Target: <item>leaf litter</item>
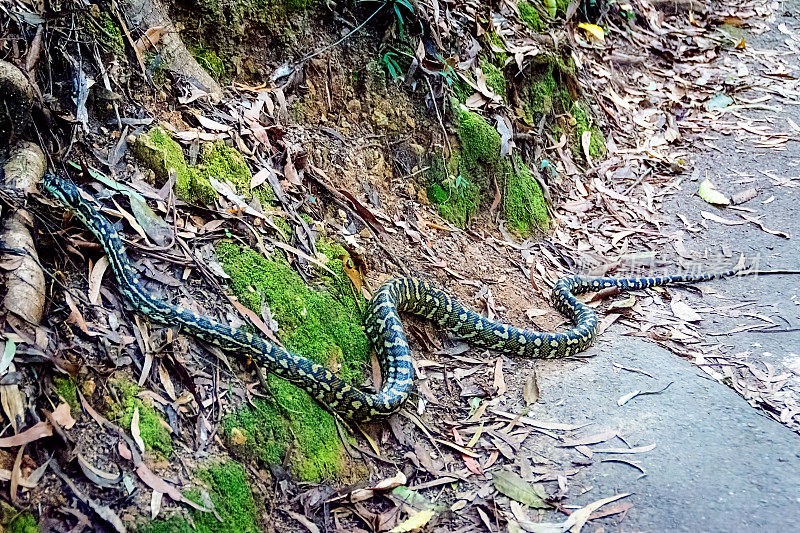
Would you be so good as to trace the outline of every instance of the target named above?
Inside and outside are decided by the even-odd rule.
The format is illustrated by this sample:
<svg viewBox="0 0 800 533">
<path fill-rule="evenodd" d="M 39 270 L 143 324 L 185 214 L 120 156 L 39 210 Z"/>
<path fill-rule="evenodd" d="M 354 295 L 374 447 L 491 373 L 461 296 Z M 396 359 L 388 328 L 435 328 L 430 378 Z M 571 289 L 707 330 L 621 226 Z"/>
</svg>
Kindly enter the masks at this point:
<svg viewBox="0 0 800 533">
<path fill-rule="evenodd" d="M 665 217 L 659 206 L 675 188 L 673 174 L 685 168 L 687 153 L 683 140 L 694 135 L 735 134 L 758 149 L 780 150 L 794 140 L 785 132 L 742 115 L 745 110 L 797 93 L 795 80 L 777 74 L 755 88 L 768 98 L 758 102 L 716 93 L 719 72 L 736 80 L 749 79 L 742 62 L 709 65 L 717 54 L 717 43 L 699 31 L 712 29 L 700 15 L 688 21 L 666 17 L 645 1 L 635 3 L 643 27 L 633 33 L 635 41 L 611 51 L 600 46 L 614 36 L 596 24 L 565 28 L 580 40 L 575 56 L 593 79 L 589 87 L 611 123 L 608 158 L 591 160 L 591 136 L 581 138 L 580 150 L 590 171 L 583 175 L 584 163 L 566 147 L 566 140 L 554 141 L 546 153 L 554 173 L 546 185 L 556 202 L 555 227 L 548 241 L 515 243 L 506 233 L 494 234 L 481 223 L 464 233 L 444 222 L 413 192 L 409 201 L 388 197 L 379 208 L 363 194 L 354 169 L 376 168 L 365 164 L 365 146 L 344 147 L 335 157 L 357 162 L 325 169 L 337 178 L 313 190 L 306 179 L 319 174 L 311 163 L 305 168 L 293 154 L 292 143 L 322 143 L 313 131 L 291 132 L 276 116 L 286 116 L 285 95 L 272 89 L 246 88 L 218 107 L 205 103 L 196 91 L 181 100 L 200 128 L 176 130 L 176 137 L 187 145 L 199 140 L 232 139 L 258 154 L 256 147 L 268 154 L 249 186 L 273 186 L 278 196 L 322 191 L 340 199 L 342 210 L 334 231 L 355 250 L 387 246 L 397 263 L 436 274 L 458 298 L 501 318 L 527 315 L 527 324 L 550 330 L 561 319 L 519 300 L 520 283 L 530 282 L 543 302 L 556 278 L 571 270 L 613 274 L 631 267 L 649 273 L 654 261 L 624 263 L 632 251 L 666 245 L 672 237 L 661 232 Z M 531 461 L 523 453 L 530 434 L 543 435 L 579 453 L 647 453 L 653 447 L 591 448 L 618 436 L 617 430 L 574 436 L 585 425 L 533 419 L 526 410 L 540 399 L 535 374 L 522 362 L 482 356 L 455 358 L 446 354 L 426 369 L 431 396 L 447 398 L 434 408 L 421 401 L 420 412 L 396 424 L 414 445 L 403 449 L 421 467 L 392 474 L 384 465 L 363 459 L 384 481 L 348 491 L 344 498 L 326 500 L 337 519 L 347 516 L 393 531 L 408 531 L 436 523 L 442 509 L 407 509 L 392 499 L 398 489 L 407 489 L 403 501 L 425 497 L 418 491 L 449 492 L 459 521 L 488 529 L 515 521 L 526 531 L 580 531 L 587 521 L 625 513 L 630 507 L 601 508 L 628 494 L 602 499 L 571 513 L 564 523 L 533 522 L 519 503 L 534 507 L 554 505 L 564 513 L 563 501 L 575 495 L 568 479 L 585 467 L 543 458 Z M 176 219 L 164 199 L 125 189 L 131 213 L 117 203 L 117 213 L 141 239 L 134 247 L 157 257 L 155 280 L 199 278 L 216 286 L 218 278 L 203 257 L 185 253 L 195 239 L 235 224 L 259 226 L 269 217 L 222 181 L 213 186 L 223 194 L 216 211 Z M 608 306 L 620 312 L 606 315 L 600 330 L 612 327 L 650 334 L 688 354 L 705 370 L 736 381 L 737 390 L 752 392 L 738 377 L 746 371 L 761 384 L 760 400 L 789 425 L 797 424 L 799 410 L 780 404 L 773 393 L 786 378 L 738 360 L 735 372 L 722 363 L 731 359 L 674 339 L 693 337 L 701 314 L 669 291 L 654 297 L 629 296 Z M 187 388 L 168 376 L 161 351 L 174 342 L 164 330 L 144 327 L 124 314 L 78 305 L 84 302 L 65 293 L 69 322 L 85 335 L 74 342 L 88 353 L 95 337 L 114 333 L 129 340 L 120 352 L 101 347 L 117 368 L 133 365 L 132 345 L 141 344 L 145 362 L 135 365 L 140 383 L 173 405 Z M 219 427 L 220 373 L 231 381 L 229 396 L 239 402 L 251 400 L 251 390 L 222 366 L 209 373 L 194 364 L 203 352 L 188 343 L 189 377 L 197 403 L 212 410 L 191 421 L 185 408 L 175 416 L 186 443 L 201 455 Z M 179 490 L 145 465 L 137 406 L 128 435 L 98 414 L 81 396 L 83 407 L 99 425 L 120 440 L 115 453 L 133 463 L 133 472 L 151 491 L 147 499 L 153 517 L 163 511 L 162 494 L 190 506 Z M 521 70 L 545 50 L 510 10 L 500 9 L 488 19 L 504 45 L 500 50 Z M 474 14 L 474 6 L 435 1 L 428 7 L 436 38 L 459 27 L 455 9 Z M 753 224 L 765 231 L 788 239 L 788 234 L 769 229 L 758 213 L 722 215 L 702 210 L 700 219 L 727 225 Z M 98 261 L 88 274 L 87 302 L 120 302 L 103 284 L 106 266 Z M 118 530 L 120 517 L 106 505 L 90 498 L 60 469 L 57 474 L 90 509 Z M 511 110 L 500 110 L 497 122 L 505 150 L 515 150 L 514 129 L 524 122 Z M 477 68 L 475 110 L 499 110 L 498 97 Z M 83 454 L 77 456 L 82 471 L 94 484 L 117 482 L 117 476 Z M 301 243 L 286 244 L 262 240 L 262 246 L 283 248 L 298 262 L 316 264 L 314 250 Z M 53 435 L 46 422 L 7 438 L 10 446 L 20 446 Z M 611 71 L 608 65 L 640 56 L 644 42 L 670 65 L 646 55 L 640 68 Z M 768 66 L 779 67 L 779 59 L 745 45 L 733 57 L 757 57 Z M 398 451 L 387 430 L 370 444 L 382 455 Z M 723 8 L 761 26 L 748 2 Z M 270 323 L 233 305 L 266 335 L 271 335 Z M 140 52 L 160 41 L 164 31 L 151 27 L 150 42 L 136 41 Z M 695 213 L 681 214 L 688 231 L 702 231 Z M 797 178 L 775 176 L 770 179 L 780 187 L 797 188 Z M 756 197 L 750 188 L 729 199 L 738 206 Z M 671 311 L 651 316 L 645 309 L 667 301 Z M 91 176 L 113 191 L 116 183 L 93 172 Z M 314 523 L 301 520 L 307 513 L 289 515 L 313 532 Z M 371 286 L 383 272 L 356 278 Z M 718 190 L 700 192 L 725 206 Z M 363 227 L 388 237 L 382 244 Z M 683 118 L 676 123 L 673 111 L 679 106 Z M 462 267 L 454 258 L 464 256 L 468 264 Z M 281 208 L 296 209 L 288 200 Z M 278 491 L 278 483 L 263 487 Z"/>
</svg>

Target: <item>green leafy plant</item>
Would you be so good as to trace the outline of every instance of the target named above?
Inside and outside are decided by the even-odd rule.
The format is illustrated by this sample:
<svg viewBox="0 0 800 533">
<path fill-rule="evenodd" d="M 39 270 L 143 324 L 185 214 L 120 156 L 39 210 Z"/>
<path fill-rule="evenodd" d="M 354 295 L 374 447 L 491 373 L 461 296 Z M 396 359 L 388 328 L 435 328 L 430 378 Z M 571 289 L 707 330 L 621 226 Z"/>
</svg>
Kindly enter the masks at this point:
<svg viewBox="0 0 800 533">
<path fill-rule="evenodd" d="M 367 2 L 381 2 L 386 6 L 391 8 L 394 13 L 398 27 L 400 38 L 404 40 L 406 20 L 404 17 L 403 11 L 407 12 L 405 17 L 414 17 L 415 13 L 415 9 L 411 0 L 363 0 Z"/>
<path fill-rule="evenodd" d="M 403 70 L 397 59 L 399 56 L 395 53 L 390 51 L 385 53 L 381 57 L 381 63 L 389 74 L 392 80 L 403 79 Z"/>
</svg>

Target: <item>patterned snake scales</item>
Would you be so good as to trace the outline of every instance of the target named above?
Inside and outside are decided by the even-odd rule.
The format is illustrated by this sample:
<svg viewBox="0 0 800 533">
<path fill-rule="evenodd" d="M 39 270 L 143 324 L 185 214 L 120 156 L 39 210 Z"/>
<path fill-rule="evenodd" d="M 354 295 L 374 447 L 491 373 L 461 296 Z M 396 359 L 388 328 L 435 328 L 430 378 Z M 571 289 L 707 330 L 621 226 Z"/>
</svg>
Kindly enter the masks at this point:
<svg viewBox="0 0 800 533">
<path fill-rule="evenodd" d="M 366 333 L 377 353 L 383 376 L 383 388 L 377 393 L 364 392 L 346 383 L 325 367 L 243 330 L 230 327 L 215 320 L 153 298 L 145 290 L 131 265 L 116 229 L 93 205 L 94 199 L 69 180 L 48 173 L 43 182 L 46 189 L 85 224 L 101 243 L 116 276 L 121 291 L 138 312 L 166 325 L 178 324 L 199 338 L 240 355 L 247 354 L 268 371 L 286 379 L 304 389 L 323 406 L 349 419 L 364 421 L 393 414 L 399 410 L 408 397 L 413 385 L 412 359 L 399 314 L 404 311 L 427 318 L 476 346 L 493 349 L 508 354 L 533 358 L 553 358 L 569 356 L 585 350 L 596 338 L 598 322 L 594 311 L 573 296 L 614 286 L 625 291 L 677 283 L 698 282 L 735 275 L 738 269 L 717 273 L 640 278 L 623 278 L 570 276 L 560 279 L 553 289 L 552 298 L 555 308 L 575 323 L 574 328 L 561 332 L 539 332 L 524 330 L 493 321 L 466 308 L 429 282 L 411 278 L 396 278 L 383 283 L 369 303 L 364 317 Z"/>
</svg>

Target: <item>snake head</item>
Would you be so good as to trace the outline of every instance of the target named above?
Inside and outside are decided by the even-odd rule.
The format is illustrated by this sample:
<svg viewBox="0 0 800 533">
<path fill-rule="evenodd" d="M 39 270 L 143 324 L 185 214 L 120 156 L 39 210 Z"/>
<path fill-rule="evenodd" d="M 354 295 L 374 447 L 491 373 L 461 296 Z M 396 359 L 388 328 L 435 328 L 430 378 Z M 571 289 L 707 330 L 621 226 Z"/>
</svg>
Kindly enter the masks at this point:
<svg viewBox="0 0 800 533">
<path fill-rule="evenodd" d="M 63 179 L 54 174 L 47 173 L 43 178 L 42 184 L 46 190 L 57 199 L 69 207 L 73 207 L 77 204 L 80 197 L 80 192 L 72 181 L 67 179 Z"/>
</svg>

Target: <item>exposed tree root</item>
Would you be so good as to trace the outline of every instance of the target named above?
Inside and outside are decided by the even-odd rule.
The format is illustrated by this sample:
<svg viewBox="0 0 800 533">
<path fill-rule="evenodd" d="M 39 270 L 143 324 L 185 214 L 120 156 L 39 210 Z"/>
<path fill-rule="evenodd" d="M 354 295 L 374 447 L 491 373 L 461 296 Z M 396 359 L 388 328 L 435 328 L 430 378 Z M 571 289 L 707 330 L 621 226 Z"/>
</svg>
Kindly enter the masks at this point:
<svg viewBox="0 0 800 533">
<path fill-rule="evenodd" d="M 31 234 L 32 218 L 27 209 L 21 208 L 4 218 L 0 232 L 0 240 L 3 244 L 4 251 L 0 257 L 0 264 L 14 266 L 6 271 L 6 293 L 3 299 L 3 308 L 30 324 L 38 324 L 41 319 L 43 311 L 45 282 Z M 34 190 L 44 173 L 46 165 L 44 154 L 36 144 L 24 142 L 15 146 L 11 152 L 11 156 L 4 166 L 5 179 L 4 188 L 7 194 L 20 198 Z"/>
<path fill-rule="evenodd" d="M 204 86 L 214 99 L 221 98 L 222 90 L 219 84 L 198 64 L 181 39 L 175 26 L 167 14 L 167 10 L 159 0 L 120 0 L 119 6 L 127 18 L 143 31 L 154 28 L 164 28 L 159 32 L 161 36 L 156 45 L 168 69 L 187 78 L 193 78 Z"/>
<path fill-rule="evenodd" d="M 34 97 L 34 91 L 24 73 L 12 63 L 0 60 L 0 139 L 9 139 L 15 137 L 18 132 L 23 129 Z"/>
</svg>

